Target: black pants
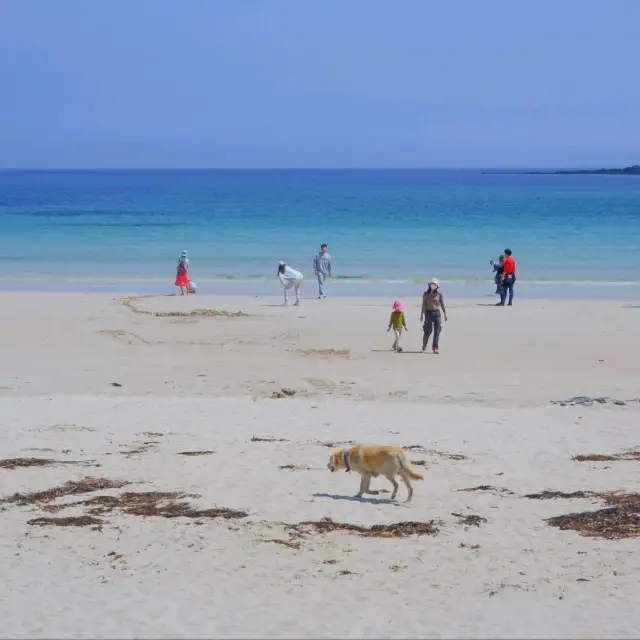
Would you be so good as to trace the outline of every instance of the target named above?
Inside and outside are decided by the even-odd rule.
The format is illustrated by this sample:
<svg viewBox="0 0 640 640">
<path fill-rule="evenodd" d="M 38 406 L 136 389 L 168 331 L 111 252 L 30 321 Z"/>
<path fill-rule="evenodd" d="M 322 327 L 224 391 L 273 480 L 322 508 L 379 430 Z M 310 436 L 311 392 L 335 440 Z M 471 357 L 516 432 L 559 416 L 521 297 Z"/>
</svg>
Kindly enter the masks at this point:
<svg viewBox="0 0 640 640">
<path fill-rule="evenodd" d="M 432 345 L 434 349 L 439 349 L 439 338 L 442 327 L 441 310 L 426 310 L 425 319 L 423 327 L 423 349 L 426 348 L 431 333 L 433 332 L 433 341 Z"/>
<path fill-rule="evenodd" d="M 499 304 L 504 305 L 507 298 L 507 293 L 509 299 L 507 304 L 511 305 L 513 300 L 514 290 L 514 286 L 516 279 L 515 275 L 509 275 L 502 281 L 502 285 L 500 293 L 501 300 Z"/>
</svg>

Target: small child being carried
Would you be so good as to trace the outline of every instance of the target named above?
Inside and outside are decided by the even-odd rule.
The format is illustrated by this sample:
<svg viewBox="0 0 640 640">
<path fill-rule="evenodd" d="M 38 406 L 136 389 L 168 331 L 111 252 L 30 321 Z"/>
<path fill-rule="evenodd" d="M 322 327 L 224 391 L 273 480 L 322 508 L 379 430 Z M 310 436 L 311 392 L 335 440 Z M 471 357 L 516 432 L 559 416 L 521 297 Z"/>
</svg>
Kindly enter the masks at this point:
<svg viewBox="0 0 640 640">
<path fill-rule="evenodd" d="M 403 330 L 408 331 L 404 312 L 405 308 L 401 301 L 395 301 L 393 305 L 388 327 L 387 332 L 393 328 L 395 339 L 391 348 L 400 354 L 403 350 L 400 343 Z"/>
</svg>

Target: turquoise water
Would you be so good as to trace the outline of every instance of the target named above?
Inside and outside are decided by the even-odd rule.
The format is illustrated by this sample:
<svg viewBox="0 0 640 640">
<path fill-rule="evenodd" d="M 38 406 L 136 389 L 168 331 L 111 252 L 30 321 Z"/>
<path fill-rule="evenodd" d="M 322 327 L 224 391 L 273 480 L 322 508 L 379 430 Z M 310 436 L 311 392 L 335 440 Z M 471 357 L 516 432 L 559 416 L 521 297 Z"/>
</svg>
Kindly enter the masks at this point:
<svg viewBox="0 0 640 640">
<path fill-rule="evenodd" d="M 176 259 L 183 248 L 190 251 L 192 277 L 204 291 L 243 292 L 272 290 L 278 260 L 282 259 L 312 278 L 311 261 L 321 242 L 328 243 L 337 280 L 332 283 L 333 291 L 373 295 L 423 286 L 421 282 L 435 275 L 452 290 L 490 290 L 492 275 L 487 263 L 509 245 L 517 258 L 519 292 L 548 291 L 560 285 L 586 290 L 604 287 L 633 287 L 640 283 L 640 178 L 621 176 L 553 176 L 482 173 L 478 171 L 66 171 L 57 172 L 0 172 L 1 288 L 172 290 Z"/>
</svg>

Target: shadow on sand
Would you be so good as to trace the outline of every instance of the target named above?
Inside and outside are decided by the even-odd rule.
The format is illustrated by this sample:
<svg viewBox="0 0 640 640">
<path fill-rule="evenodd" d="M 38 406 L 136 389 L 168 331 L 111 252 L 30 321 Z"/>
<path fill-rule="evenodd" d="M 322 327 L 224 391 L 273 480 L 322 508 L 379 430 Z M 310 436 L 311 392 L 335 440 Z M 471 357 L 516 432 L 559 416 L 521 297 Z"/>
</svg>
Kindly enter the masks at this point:
<svg viewBox="0 0 640 640">
<path fill-rule="evenodd" d="M 410 350 L 402 349 L 404 350 L 397 355 L 411 354 L 430 355 L 436 355 L 429 351 L 424 352 L 420 350 Z M 382 353 L 394 353 L 393 349 L 372 349 L 371 352 Z"/>
<path fill-rule="evenodd" d="M 295 297 L 292 302 L 291 299 L 289 303 L 290 304 L 286 305 L 282 302 L 278 303 L 266 303 L 259 305 L 262 307 L 280 307 L 284 308 L 296 306 L 294 305 Z M 301 297 L 301 302 L 306 301 L 310 301 L 317 299 L 309 297 L 310 298 Z"/>
<path fill-rule="evenodd" d="M 311 495 L 315 498 L 328 498 L 334 500 L 348 501 L 355 502 L 373 504 L 388 504 L 396 506 L 404 506 L 403 504 L 395 501 L 391 501 L 390 498 L 370 498 L 342 495 L 323 493 L 315 493 Z"/>
</svg>

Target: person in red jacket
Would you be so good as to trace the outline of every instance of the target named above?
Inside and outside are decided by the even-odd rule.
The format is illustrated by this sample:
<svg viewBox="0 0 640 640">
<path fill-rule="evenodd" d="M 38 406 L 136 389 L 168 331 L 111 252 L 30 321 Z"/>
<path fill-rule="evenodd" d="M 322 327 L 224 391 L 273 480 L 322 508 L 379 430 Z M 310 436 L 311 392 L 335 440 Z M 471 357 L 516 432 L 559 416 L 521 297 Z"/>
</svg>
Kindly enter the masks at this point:
<svg viewBox="0 0 640 640">
<path fill-rule="evenodd" d="M 505 257 L 502 275 L 502 285 L 500 294 L 501 300 L 497 306 L 504 306 L 508 295 L 508 305 L 511 306 L 513 302 L 514 289 L 514 285 L 516 281 L 516 262 L 512 255 L 512 251 L 509 249 L 505 249 L 504 252 Z"/>
</svg>

